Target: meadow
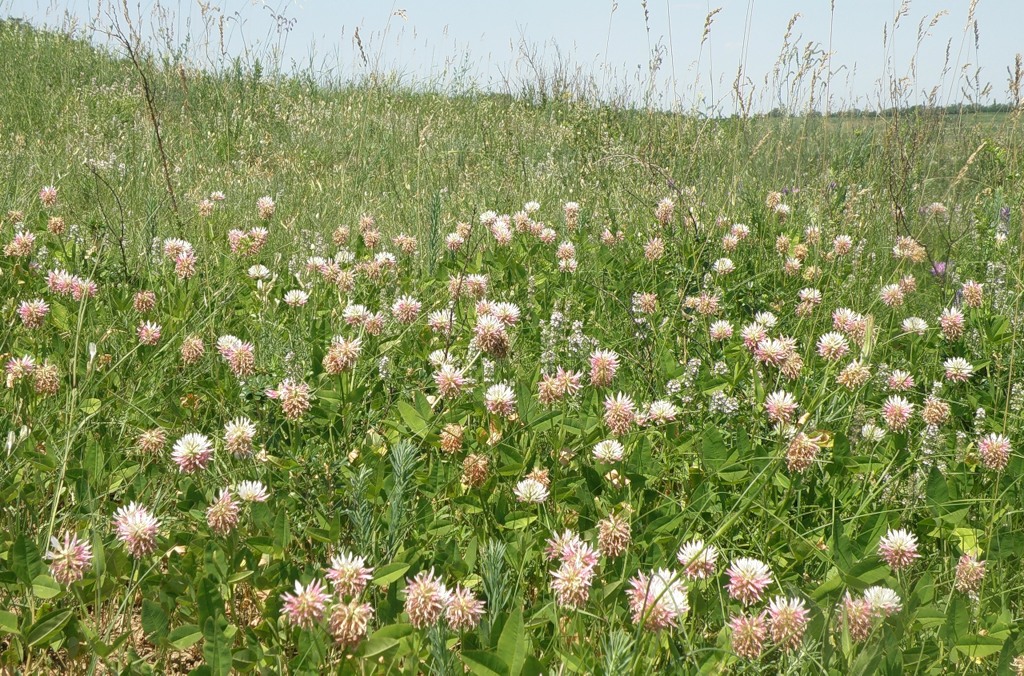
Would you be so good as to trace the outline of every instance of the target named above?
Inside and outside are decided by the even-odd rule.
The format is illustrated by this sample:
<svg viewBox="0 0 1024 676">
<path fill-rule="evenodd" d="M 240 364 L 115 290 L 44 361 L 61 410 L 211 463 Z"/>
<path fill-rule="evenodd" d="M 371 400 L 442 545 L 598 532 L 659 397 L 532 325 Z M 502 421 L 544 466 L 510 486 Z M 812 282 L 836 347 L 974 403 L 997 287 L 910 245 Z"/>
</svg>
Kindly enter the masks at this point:
<svg viewBox="0 0 1024 676">
<path fill-rule="evenodd" d="M 542 96 L 416 92 L 381 79 L 333 86 L 240 63 L 212 74 L 166 56 L 131 59 L 61 34 L 0 22 L 0 356 L 6 368 L 0 396 L 0 669 L 15 673 L 582 673 L 1024 673 L 1024 545 L 1021 365 L 1024 186 L 1020 112 L 955 114 L 928 107 L 872 117 L 853 114 L 720 118 L 599 104 L 560 91 Z"/>
</svg>

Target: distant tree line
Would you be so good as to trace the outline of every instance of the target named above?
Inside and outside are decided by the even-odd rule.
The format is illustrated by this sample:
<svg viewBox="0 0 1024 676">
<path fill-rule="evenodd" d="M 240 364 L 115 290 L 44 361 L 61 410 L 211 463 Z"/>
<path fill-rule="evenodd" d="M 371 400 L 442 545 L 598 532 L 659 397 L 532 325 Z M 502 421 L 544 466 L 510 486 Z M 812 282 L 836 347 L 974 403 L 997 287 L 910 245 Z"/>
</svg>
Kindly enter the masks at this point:
<svg viewBox="0 0 1024 676">
<path fill-rule="evenodd" d="M 993 103 L 988 105 L 972 104 L 956 104 L 945 106 L 917 105 L 898 108 L 889 108 L 877 110 L 862 110 L 856 108 L 838 111 L 832 114 L 847 117 L 863 117 L 867 118 L 884 117 L 890 117 L 897 113 L 908 115 L 926 114 L 957 115 L 976 113 L 1011 113 L 1017 108 L 1011 103 Z M 782 108 L 776 108 L 758 117 L 780 118 L 793 116 L 790 112 Z M 815 110 L 802 114 L 808 117 L 824 117 L 823 112 Z"/>
</svg>

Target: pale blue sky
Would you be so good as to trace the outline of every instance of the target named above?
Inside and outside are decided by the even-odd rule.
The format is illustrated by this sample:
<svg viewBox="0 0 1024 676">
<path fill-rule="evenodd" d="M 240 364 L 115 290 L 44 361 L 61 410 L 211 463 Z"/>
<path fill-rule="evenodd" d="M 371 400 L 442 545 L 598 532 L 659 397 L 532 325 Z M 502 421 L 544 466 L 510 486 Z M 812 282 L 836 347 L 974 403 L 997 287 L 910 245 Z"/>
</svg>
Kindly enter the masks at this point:
<svg viewBox="0 0 1024 676">
<path fill-rule="evenodd" d="M 984 101 L 1007 101 L 1007 68 L 1013 65 L 1015 53 L 1023 50 L 1024 0 L 979 0 L 974 11 L 979 41 L 976 49 L 973 23 L 968 27 L 969 0 L 915 0 L 894 27 L 902 3 L 891 0 L 835 0 L 833 13 L 830 0 L 649 0 L 646 6 L 639 0 L 521 0 L 517 2 L 458 0 L 209 0 L 205 15 L 215 27 L 218 17 L 224 16 L 225 51 L 231 55 L 277 47 L 286 68 L 312 65 L 346 79 L 362 75 L 370 68 L 401 73 L 407 83 L 468 83 L 502 90 L 506 81 L 535 80 L 520 44 L 530 44 L 548 65 L 558 53 L 590 74 L 606 96 L 628 86 L 635 99 L 642 95 L 652 53 L 664 49 L 653 93 L 658 105 L 735 111 L 733 84 L 741 66 L 745 76 L 744 96 L 753 91 L 754 107 L 761 110 L 783 104 L 805 108 L 811 77 L 805 76 L 802 90 L 793 92 L 773 73 L 789 20 L 799 12 L 791 37 L 801 53 L 809 43 L 830 54 L 832 107 L 876 107 L 892 76 L 904 78 L 913 103 L 935 90 L 942 105 L 962 101 L 964 86 L 974 91 L 976 69 L 981 89 L 992 87 Z M 66 13 L 78 17 L 83 27 L 96 17 L 107 21 L 96 0 L 0 0 L 0 15 L 19 16 L 35 23 L 62 24 Z M 178 40 L 190 33 L 193 57 L 201 64 L 214 62 L 220 41 L 219 30 L 204 30 L 202 3 L 165 1 Z M 133 1 L 132 14 L 143 16 L 148 27 L 156 26 L 153 0 Z M 706 15 L 720 6 L 706 41 L 701 45 Z M 353 37 L 357 27 L 369 65 L 364 65 Z M 912 59 L 916 64 L 916 80 L 910 79 Z"/>
</svg>

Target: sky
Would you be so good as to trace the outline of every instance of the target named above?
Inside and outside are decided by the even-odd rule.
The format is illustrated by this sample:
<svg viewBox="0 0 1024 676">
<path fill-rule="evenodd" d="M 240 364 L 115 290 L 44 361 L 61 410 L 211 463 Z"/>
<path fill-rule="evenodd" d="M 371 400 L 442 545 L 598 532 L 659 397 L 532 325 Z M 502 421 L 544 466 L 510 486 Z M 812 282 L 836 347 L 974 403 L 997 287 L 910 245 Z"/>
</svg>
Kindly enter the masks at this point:
<svg viewBox="0 0 1024 676">
<path fill-rule="evenodd" d="M 903 103 L 955 104 L 973 99 L 985 103 L 1009 101 L 1008 71 L 1024 44 L 1019 32 L 1024 22 L 1024 0 L 746 0 L 515 0 L 163 0 L 129 0 L 130 14 L 148 39 L 163 35 L 163 44 L 179 45 L 189 38 L 188 56 L 200 67 L 214 68 L 237 56 L 278 63 L 283 71 L 310 71 L 337 82 L 357 79 L 371 72 L 395 74 L 408 86 L 428 86 L 453 91 L 472 87 L 517 92 L 560 69 L 570 76 L 586 76 L 601 99 L 731 114 L 743 107 L 762 112 L 779 106 L 793 111 L 891 107 L 892 81 L 898 81 Z M 0 16 L 15 16 L 39 25 L 62 27 L 74 18 L 81 35 L 103 41 L 94 28 L 108 28 L 113 15 L 106 5 L 121 6 L 121 0 L 0 0 Z M 794 18 L 788 50 L 783 50 L 787 27 Z"/>
</svg>

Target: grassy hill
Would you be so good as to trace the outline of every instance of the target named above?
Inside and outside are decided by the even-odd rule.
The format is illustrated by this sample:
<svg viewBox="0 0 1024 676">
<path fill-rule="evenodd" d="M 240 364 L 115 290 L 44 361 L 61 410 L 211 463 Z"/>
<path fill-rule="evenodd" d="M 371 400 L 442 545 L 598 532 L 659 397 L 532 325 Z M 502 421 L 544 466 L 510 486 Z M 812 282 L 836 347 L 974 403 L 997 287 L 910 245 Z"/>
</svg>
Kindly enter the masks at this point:
<svg viewBox="0 0 1024 676">
<path fill-rule="evenodd" d="M 382 77 L 328 87 L 309 77 L 269 77 L 256 62 L 202 73 L 166 55 L 133 59 L 9 20 L 0 29 L 0 355 L 6 366 L 0 401 L 0 672 L 161 673 L 986 673 L 1024 668 L 1020 558 L 1024 553 L 1021 366 L 1024 180 L 1020 112 L 959 114 L 923 108 L 886 114 L 714 119 L 550 97 L 533 100 L 485 93 L 457 96 L 401 89 Z"/>
</svg>

